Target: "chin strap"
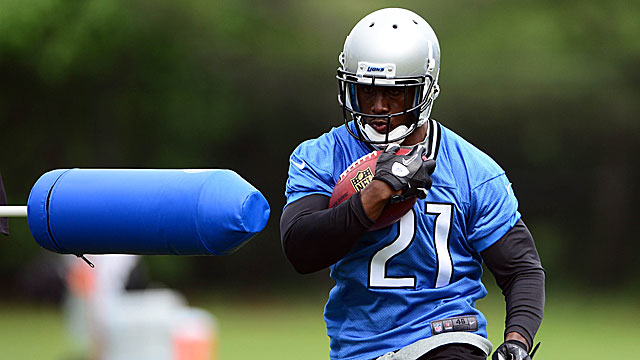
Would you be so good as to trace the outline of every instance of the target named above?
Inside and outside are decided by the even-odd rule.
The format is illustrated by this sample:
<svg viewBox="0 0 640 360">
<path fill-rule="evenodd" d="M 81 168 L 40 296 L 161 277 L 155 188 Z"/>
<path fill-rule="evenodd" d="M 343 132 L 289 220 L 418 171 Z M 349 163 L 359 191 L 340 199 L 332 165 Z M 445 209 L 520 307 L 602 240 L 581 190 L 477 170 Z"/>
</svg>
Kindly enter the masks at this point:
<svg viewBox="0 0 640 360">
<path fill-rule="evenodd" d="M 440 91 L 439 85 L 435 84 L 433 88 L 432 93 L 433 94 L 429 105 L 420 111 L 419 118 L 418 127 L 425 123 L 429 118 L 433 105 L 434 102 L 438 96 Z M 425 95 L 429 97 L 429 94 Z"/>
<path fill-rule="evenodd" d="M 363 132 L 369 140 L 376 141 L 384 141 L 386 137 L 386 134 L 381 134 L 368 124 L 364 124 Z M 406 125 L 401 125 L 389 132 L 388 137 L 390 139 L 396 139 L 403 136 L 410 130 Z M 405 139 L 401 139 L 397 141 L 391 141 L 386 144 L 374 144 L 379 145 L 383 147 L 389 144 L 399 144 Z"/>
</svg>

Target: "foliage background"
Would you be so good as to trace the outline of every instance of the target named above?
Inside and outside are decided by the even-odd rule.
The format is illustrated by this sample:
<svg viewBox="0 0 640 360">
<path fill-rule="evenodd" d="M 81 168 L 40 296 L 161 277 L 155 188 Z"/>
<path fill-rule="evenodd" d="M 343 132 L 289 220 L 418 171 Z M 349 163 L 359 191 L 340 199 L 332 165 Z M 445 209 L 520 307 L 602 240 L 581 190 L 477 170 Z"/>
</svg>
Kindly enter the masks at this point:
<svg viewBox="0 0 640 360">
<path fill-rule="evenodd" d="M 260 189 L 271 203 L 272 214 L 266 230 L 234 254 L 224 257 L 145 257 L 149 278 L 189 293 L 232 293 L 275 294 L 331 286 L 325 272 L 304 277 L 296 274 L 281 253 L 278 228 L 289 156 L 298 143 L 342 123 L 336 100 L 335 68 L 345 35 L 363 15 L 387 5 L 409 8 L 424 16 L 437 32 L 442 50 L 441 91 L 432 116 L 491 155 L 508 173 L 520 202 L 520 211 L 533 233 L 547 271 L 549 291 L 571 288 L 585 295 L 595 291 L 640 291 L 640 269 L 635 265 L 640 244 L 633 226 L 638 215 L 640 85 L 640 3 L 621 0 L 503 1 L 314 1 L 96 0 L 2 0 L 0 8 L 0 169 L 11 204 L 25 204 L 31 186 L 43 172 L 58 168 L 232 168 Z M 55 298 L 55 264 L 59 257 L 37 248 L 23 219 L 13 219 L 11 238 L 0 238 L 0 291 L 8 300 Z"/>
</svg>

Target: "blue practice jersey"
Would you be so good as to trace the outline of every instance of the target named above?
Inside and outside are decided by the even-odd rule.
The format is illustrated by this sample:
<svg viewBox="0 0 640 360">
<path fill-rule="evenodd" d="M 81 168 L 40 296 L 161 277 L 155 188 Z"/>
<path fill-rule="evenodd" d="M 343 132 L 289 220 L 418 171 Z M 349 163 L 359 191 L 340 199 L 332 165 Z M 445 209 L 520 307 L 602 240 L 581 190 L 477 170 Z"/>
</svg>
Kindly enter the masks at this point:
<svg viewBox="0 0 640 360">
<path fill-rule="evenodd" d="M 331 291 L 325 309 L 325 319 L 331 347 L 331 359 L 372 359 L 438 333 L 446 331 L 447 322 L 437 321 L 462 316 L 473 323 L 468 330 L 486 338 L 486 319 L 475 307 L 475 302 L 486 295 L 486 290 L 481 282 L 482 264 L 480 253 L 505 235 L 520 218 L 517 200 L 503 170 L 488 156 L 450 130 L 430 119 L 425 144 L 429 157 L 436 160 L 437 166 L 432 176 L 433 184 L 425 200 L 418 200 L 412 209 L 394 224 L 381 230 L 365 233 L 346 256 L 331 267 L 331 275 L 336 284 Z M 366 145 L 350 136 L 344 125 L 317 138 L 303 142 L 292 154 L 286 188 L 287 204 L 310 194 L 330 195 L 340 175 L 350 164 L 371 151 Z"/>
</svg>

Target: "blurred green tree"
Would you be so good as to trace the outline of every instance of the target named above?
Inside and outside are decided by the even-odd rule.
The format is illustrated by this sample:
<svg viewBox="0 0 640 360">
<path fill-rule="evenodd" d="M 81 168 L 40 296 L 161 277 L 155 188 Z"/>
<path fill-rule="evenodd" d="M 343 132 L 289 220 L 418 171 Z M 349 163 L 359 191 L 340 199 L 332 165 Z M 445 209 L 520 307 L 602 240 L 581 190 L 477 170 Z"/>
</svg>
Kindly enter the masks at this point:
<svg viewBox="0 0 640 360">
<path fill-rule="evenodd" d="M 26 203 L 29 188 L 41 174 L 53 168 L 82 167 L 232 168 L 264 192 L 272 207 L 272 217 L 265 231 L 236 254 L 216 259 L 159 257 L 147 259 L 156 276 L 175 287 L 211 286 L 244 288 L 286 286 L 299 280 L 280 252 L 278 224 L 290 151 L 299 143 L 342 123 L 335 99 L 337 57 L 349 29 L 365 14 L 379 7 L 397 6 L 395 2 L 378 0 L 363 4 L 329 0 L 321 3 L 286 0 L 267 2 L 248 1 L 51 0 L 5 0 L 0 3 L 0 123 L 0 167 L 11 204 Z M 636 38 L 640 31 L 640 4 L 624 1 L 546 1 L 426 2 L 414 0 L 400 4 L 423 15 L 437 31 L 442 49 L 441 94 L 434 108 L 434 117 L 492 155 L 507 170 L 520 200 L 521 211 L 532 230 L 552 281 L 559 279 L 573 283 L 639 287 L 633 254 L 640 250 L 632 225 L 639 212 L 633 200 L 638 198 L 638 115 L 640 111 L 640 43 Z M 11 280 L 38 251 L 24 224 L 16 227 L 10 241 L 0 241 L 0 279 Z"/>
</svg>

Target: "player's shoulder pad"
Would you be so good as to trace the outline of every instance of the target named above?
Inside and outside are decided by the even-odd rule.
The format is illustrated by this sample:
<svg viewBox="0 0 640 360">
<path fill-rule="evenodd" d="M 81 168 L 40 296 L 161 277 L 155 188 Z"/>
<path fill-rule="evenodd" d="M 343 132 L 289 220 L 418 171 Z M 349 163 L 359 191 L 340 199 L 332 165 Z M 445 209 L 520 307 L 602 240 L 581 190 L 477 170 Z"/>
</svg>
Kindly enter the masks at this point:
<svg viewBox="0 0 640 360">
<path fill-rule="evenodd" d="M 358 157 L 370 151 L 366 146 L 349 135 L 344 125 L 333 128 L 329 131 L 316 138 L 307 140 L 301 143 L 293 152 L 290 158 L 292 165 L 299 164 L 304 161 L 306 166 L 312 166 L 319 171 L 331 174 L 334 179 L 333 183 L 338 180 L 338 176 L 344 169 L 349 164 Z"/>
<path fill-rule="evenodd" d="M 337 180 L 337 174 L 340 170 L 340 162 L 343 156 L 343 149 L 337 144 L 339 141 L 335 133 L 334 129 L 314 139 L 310 139 L 303 142 L 294 150 L 289 159 L 289 166 L 288 177 L 286 185 L 286 194 L 289 203 L 302 196 L 315 193 L 331 196 L 330 195 Z"/>
<path fill-rule="evenodd" d="M 306 170 L 316 172 L 321 172 L 332 173 L 332 166 L 333 152 L 335 147 L 327 133 L 317 138 L 306 140 L 299 145 L 297 147 L 290 156 L 290 165 L 300 170 Z"/>
<path fill-rule="evenodd" d="M 473 188 L 483 183 L 506 173 L 504 171 L 496 161 L 477 147 L 462 137 L 446 127 L 442 126 L 443 150 L 447 155 L 452 163 L 457 164 L 458 171 L 465 171 L 469 182 L 469 187 Z"/>
</svg>

